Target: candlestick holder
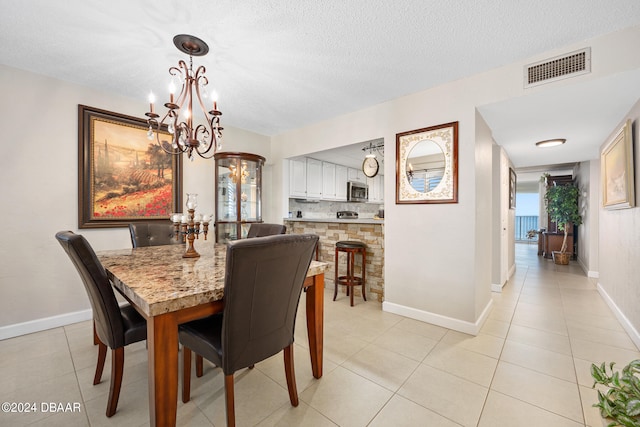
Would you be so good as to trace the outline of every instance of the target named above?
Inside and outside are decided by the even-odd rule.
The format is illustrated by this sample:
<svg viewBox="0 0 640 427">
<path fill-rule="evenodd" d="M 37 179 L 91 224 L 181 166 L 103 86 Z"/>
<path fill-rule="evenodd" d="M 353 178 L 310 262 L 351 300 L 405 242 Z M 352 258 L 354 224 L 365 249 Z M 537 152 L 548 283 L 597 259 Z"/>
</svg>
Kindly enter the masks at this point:
<svg viewBox="0 0 640 427">
<path fill-rule="evenodd" d="M 208 214 L 203 216 L 194 214 L 197 203 L 196 198 L 198 194 L 187 194 L 187 215 L 183 215 L 178 213 L 172 215 L 172 220 L 175 231 L 176 238 L 182 237 L 182 242 L 187 244 L 187 248 L 185 252 L 182 256 L 184 258 L 195 258 L 201 255 L 195 250 L 194 241 L 199 238 L 199 234 L 203 234 L 205 240 L 207 239 L 209 220 Z"/>
</svg>

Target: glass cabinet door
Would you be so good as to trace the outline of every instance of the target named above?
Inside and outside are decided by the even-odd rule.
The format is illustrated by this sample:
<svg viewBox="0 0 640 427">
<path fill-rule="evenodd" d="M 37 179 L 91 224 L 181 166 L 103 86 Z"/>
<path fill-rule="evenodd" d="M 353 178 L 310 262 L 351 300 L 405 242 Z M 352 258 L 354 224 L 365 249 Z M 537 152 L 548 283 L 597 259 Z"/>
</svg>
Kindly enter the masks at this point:
<svg viewBox="0 0 640 427">
<path fill-rule="evenodd" d="M 262 169 L 265 158 L 253 154 L 227 152 L 215 154 L 216 167 L 215 175 L 216 183 L 216 213 L 215 222 L 217 242 L 225 242 L 246 237 L 249 228 L 251 223 L 262 222 L 261 205 L 261 191 Z"/>
</svg>

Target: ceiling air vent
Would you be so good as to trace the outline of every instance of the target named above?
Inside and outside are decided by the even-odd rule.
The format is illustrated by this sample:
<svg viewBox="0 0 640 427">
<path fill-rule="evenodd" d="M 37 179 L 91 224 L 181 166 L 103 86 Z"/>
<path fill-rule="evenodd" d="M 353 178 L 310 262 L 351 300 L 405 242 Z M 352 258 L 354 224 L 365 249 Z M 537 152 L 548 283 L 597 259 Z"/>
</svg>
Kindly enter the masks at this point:
<svg viewBox="0 0 640 427">
<path fill-rule="evenodd" d="M 535 63 L 527 65 L 524 70 L 525 83 L 524 87 L 526 88 L 584 74 L 591 72 L 591 51 L 589 47 L 581 50 Z"/>
</svg>

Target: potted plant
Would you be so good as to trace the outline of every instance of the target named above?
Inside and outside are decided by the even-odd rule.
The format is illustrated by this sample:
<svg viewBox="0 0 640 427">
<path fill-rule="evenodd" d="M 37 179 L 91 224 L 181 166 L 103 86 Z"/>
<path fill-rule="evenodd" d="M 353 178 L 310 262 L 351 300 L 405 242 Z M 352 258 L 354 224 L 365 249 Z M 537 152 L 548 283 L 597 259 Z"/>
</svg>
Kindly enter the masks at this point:
<svg viewBox="0 0 640 427">
<path fill-rule="evenodd" d="M 602 417 L 613 420 L 608 426 L 640 427 L 640 376 L 640 360 L 633 360 L 619 372 L 613 372 L 614 362 L 610 363 L 608 371 L 604 362 L 599 366 L 592 364 L 591 369 L 591 375 L 594 379 L 593 387 L 599 384 L 605 387 L 605 391 L 598 390 L 598 402 L 592 406 L 599 408 Z"/>
<path fill-rule="evenodd" d="M 549 187 L 545 195 L 545 200 L 548 214 L 551 220 L 556 223 L 559 231 L 564 231 L 564 236 L 562 245 L 560 251 L 553 251 L 554 262 L 557 264 L 567 265 L 569 262 L 570 253 L 567 253 L 567 246 L 568 228 L 569 224 L 579 225 L 582 224 L 582 218 L 579 212 L 578 197 L 579 199 L 579 189 L 573 185 L 556 185 L 555 182 L 553 186 Z"/>
</svg>

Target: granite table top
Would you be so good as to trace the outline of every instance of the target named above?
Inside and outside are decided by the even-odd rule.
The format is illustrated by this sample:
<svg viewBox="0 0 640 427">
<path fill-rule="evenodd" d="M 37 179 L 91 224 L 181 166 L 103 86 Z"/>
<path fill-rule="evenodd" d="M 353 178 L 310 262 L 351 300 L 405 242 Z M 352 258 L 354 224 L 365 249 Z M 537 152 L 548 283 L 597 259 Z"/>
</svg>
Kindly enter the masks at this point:
<svg viewBox="0 0 640 427">
<path fill-rule="evenodd" d="M 198 239 L 193 246 L 202 255 L 198 258 L 181 258 L 186 248 L 182 245 L 172 245 L 143 247 L 132 249 L 99 251 L 97 255 L 114 285 L 125 297 L 139 308 L 149 317 L 223 299 L 226 256 L 226 245 Z M 313 260 L 307 273 L 307 277 L 324 273 L 328 264 Z"/>
</svg>

